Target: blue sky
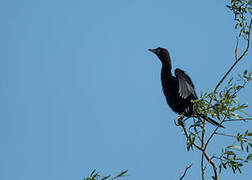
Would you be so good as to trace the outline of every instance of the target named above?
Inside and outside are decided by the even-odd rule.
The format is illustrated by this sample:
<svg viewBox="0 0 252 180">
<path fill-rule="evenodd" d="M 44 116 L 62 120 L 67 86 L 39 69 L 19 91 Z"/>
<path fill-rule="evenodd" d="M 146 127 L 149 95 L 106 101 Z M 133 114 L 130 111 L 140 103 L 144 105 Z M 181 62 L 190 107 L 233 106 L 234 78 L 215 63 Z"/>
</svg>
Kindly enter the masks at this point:
<svg viewBox="0 0 252 180">
<path fill-rule="evenodd" d="M 206 2 L 198 0 L 192 1 L 142 0 L 111 0 L 103 1 L 71 0 L 38 1 L 30 0 L 11 0 L 0 2 L 0 49 L 0 105 L 1 109 L 0 118 L 0 180 L 7 180 L 57 180 L 79 180 L 86 176 L 95 168 L 104 175 L 115 174 L 128 169 L 130 174 L 126 179 L 178 179 L 182 174 L 186 166 L 193 162 L 193 166 L 185 179 L 200 179 L 200 156 L 198 152 L 186 152 L 185 139 L 180 129 L 173 124 L 173 120 L 177 115 L 168 108 L 161 90 L 160 75 L 161 64 L 154 55 L 147 51 L 147 48 L 166 47 L 170 52 L 174 68 L 178 67 L 186 71 L 194 81 L 197 91 L 210 92 L 234 60 L 235 37 L 237 33 L 234 29 L 233 16 L 225 6 L 226 1 L 215 0 Z M 243 174 L 232 175 L 231 169 L 219 176 L 223 179 L 249 179 L 252 175 L 250 171 L 252 167 L 251 162 L 243 170 Z M 236 132 L 237 128 L 252 130 L 252 123 L 234 123 L 228 124 L 224 132 L 231 134 Z M 220 146 L 234 141 L 229 138 L 218 137 L 210 146 L 208 150 L 220 152 Z M 252 70 L 251 55 L 248 55 L 231 74 L 234 75 L 246 69 Z M 251 83 L 240 95 L 241 102 L 252 102 Z M 210 168 L 207 172 L 209 178 L 212 172 Z M 251 106 L 247 112 L 252 113 Z"/>
</svg>

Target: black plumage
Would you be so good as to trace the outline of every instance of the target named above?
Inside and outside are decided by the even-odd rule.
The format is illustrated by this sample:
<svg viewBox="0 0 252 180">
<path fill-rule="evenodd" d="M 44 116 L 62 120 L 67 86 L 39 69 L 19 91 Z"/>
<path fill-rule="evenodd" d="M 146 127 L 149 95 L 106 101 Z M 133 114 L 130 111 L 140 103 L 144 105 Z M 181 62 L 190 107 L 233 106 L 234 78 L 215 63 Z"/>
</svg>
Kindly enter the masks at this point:
<svg viewBox="0 0 252 180">
<path fill-rule="evenodd" d="M 149 49 L 149 52 L 150 51 L 157 55 L 160 60 L 162 64 L 161 75 L 161 80 L 162 84 L 163 92 L 166 98 L 166 100 L 171 109 L 175 112 L 181 115 L 183 115 L 189 117 L 193 117 L 194 113 L 193 108 L 193 103 L 190 101 L 197 99 L 197 94 L 196 94 L 194 85 L 191 79 L 183 70 L 179 69 L 175 69 L 175 76 L 173 76 L 171 70 L 172 70 L 172 66 L 170 56 L 168 51 L 164 48 L 159 47 L 155 49 Z M 203 116 L 202 118 L 214 125 L 217 126 L 223 127 L 222 125 L 212 119 L 208 117 Z"/>
</svg>

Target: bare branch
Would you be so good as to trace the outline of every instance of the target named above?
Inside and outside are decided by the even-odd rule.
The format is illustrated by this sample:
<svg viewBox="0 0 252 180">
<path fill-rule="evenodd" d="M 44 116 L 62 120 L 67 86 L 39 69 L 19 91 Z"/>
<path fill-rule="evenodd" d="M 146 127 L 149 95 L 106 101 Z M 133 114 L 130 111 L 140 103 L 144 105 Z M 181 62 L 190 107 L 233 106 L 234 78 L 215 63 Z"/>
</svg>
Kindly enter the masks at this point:
<svg viewBox="0 0 252 180">
<path fill-rule="evenodd" d="M 209 163 L 209 160 L 204 167 L 205 170 L 206 168 Z M 215 158 L 214 154 L 211 159 L 211 160 Z"/>
<path fill-rule="evenodd" d="M 223 133 L 219 133 L 217 132 L 214 134 L 219 135 L 230 137 L 237 138 L 237 136 L 225 134 Z M 245 140 L 252 141 L 252 139 L 244 138 L 246 137 L 240 137 Z"/>
<path fill-rule="evenodd" d="M 214 155 L 211 159 L 210 157 L 206 151 L 206 148 L 210 141 L 213 137 L 216 134 L 221 135 L 225 135 L 221 133 L 217 133 L 217 131 L 219 128 L 219 126 L 215 129 L 205 143 L 205 137 L 206 123 L 204 119 L 203 124 L 201 142 L 201 146 L 194 142 L 193 143 L 192 145 L 202 152 L 201 162 L 202 180 L 204 180 L 204 172 L 206 167 L 208 163 L 210 163 L 213 169 L 214 173 L 213 179 L 218 180 L 219 178 L 218 174 L 217 167 L 216 163 L 213 161 L 214 157 Z M 232 65 L 224 75 L 218 83 L 215 88 L 212 95 L 211 96 L 210 101 L 208 105 L 207 109 L 211 107 L 215 96 L 217 91 L 220 86 L 224 81 L 230 73 L 234 68 L 241 60 L 247 53 L 250 46 L 250 36 L 252 21 L 252 19 L 250 19 L 250 22 L 248 34 L 247 45 L 245 49 L 241 55 L 239 57 L 238 54 L 238 50 L 239 42 L 237 37 L 237 39 L 235 51 L 235 61 Z M 235 119 L 225 120 L 226 117 L 224 117 L 223 121 L 219 123 L 222 124 L 223 122 L 232 121 L 251 120 L 252 120 L 252 118 L 248 118 L 244 119 L 243 118 L 239 119 Z M 188 140 L 189 139 L 189 135 L 186 128 L 184 123 L 181 123 L 180 126 L 182 126 L 184 132 L 187 139 Z M 204 157 L 208 161 L 204 167 Z M 186 173 L 187 169 L 186 169 L 184 174 Z M 183 174 L 182 179 L 184 176 Z"/>
<path fill-rule="evenodd" d="M 237 58 L 238 56 L 236 55 L 238 54 L 234 55 L 237 56 L 237 57 L 234 58 L 237 60 L 234 63 L 225 74 L 219 82 L 215 88 L 211 98 L 210 100 L 209 107 L 211 106 L 212 102 L 217 91 L 219 87 L 223 82 L 229 74 L 237 64 L 246 54 L 247 53 L 250 46 L 250 36 L 252 21 L 252 17 L 250 21 L 248 36 L 247 45 L 247 46 L 243 53 L 242 54 L 239 58 Z M 237 54 L 237 52 L 238 45 L 238 41 L 237 43 L 236 50 L 235 50 Z"/>
<path fill-rule="evenodd" d="M 214 175 L 215 180 L 216 180 L 220 179 L 218 177 L 217 165 L 216 164 L 213 160 L 208 154 L 205 149 L 204 149 L 196 143 L 194 142 L 193 141 L 193 145 L 203 153 L 208 162 L 212 165 L 214 171 L 215 177 Z M 189 136 L 185 126 L 183 122 L 181 125 L 185 134 L 187 138 L 188 140 L 189 138 Z"/>
<path fill-rule="evenodd" d="M 203 150 L 204 152 L 205 148 L 205 134 L 206 124 L 206 120 L 204 120 L 203 123 L 202 136 L 201 143 L 201 147 Z M 202 151 L 201 162 L 201 170 L 202 180 L 204 180 L 204 169 L 205 171 L 204 166 L 204 154 Z"/>
<path fill-rule="evenodd" d="M 231 122 L 236 121 L 243 121 L 252 120 L 252 118 L 241 118 L 239 119 L 229 119 L 222 121 L 224 122 L 226 122 L 233 121 Z"/>
<path fill-rule="evenodd" d="M 220 126 L 216 127 L 215 129 L 208 139 L 205 145 L 204 150 L 205 150 L 210 141 L 213 137 L 215 133 L 216 133 Z M 221 125 L 224 121 L 221 121 L 223 122 L 220 122 Z M 224 117 L 224 119 L 225 119 L 225 118 Z"/>
<path fill-rule="evenodd" d="M 206 151 L 205 150 L 201 151 L 203 152 L 205 157 L 210 164 L 212 165 L 214 173 L 215 177 L 214 175 L 214 180 L 219 180 L 218 172 L 216 163 L 213 161 L 213 158 L 210 158 L 210 157 Z"/>
<path fill-rule="evenodd" d="M 235 59 L 237 62 L 238 56 L 238 48 L 239 40 L 237 36 L 236 38 L 236 42 L 237 40 L 235 51 Z"/>
<path fill-rule="evenodd" d="M 192 164 L 188 165 L 190 166 L 187 166 L 185 170 L 183 175 L 180 177 L 180 180 L 182 180 L 185 176 L 188 169 L 192 167 Z"/>
<path fill-rule="evenodd" d="M 242 54 L 238 59 L 238 52 L 237 54 L 238 48 L 238 38 L 237 41 L 235 51 L 235 60 L 236 60 L 232 66 L 229 69 L 218 83 L 216 86 L 212 95 L 208 106 L 207 109 L 212 105 L 212 102 L 217 91 L 220 86 L 233 69 L 241 59 L 245 56 L 248 51 L 250 44 L 250 34 L 252 22 L 252 18 L 250 21 L 250 23 L 247 43 L 247 47 Z M 217 131 L 219 127 L 216 127 L 216 128 L 212 134 L 211 134 L 206 143 L 205 145 L 204 142 L 204 137 L 202 137 L 202 152 L 208 161 L 212 166 L 214 171 L 215 176 L 214 179 L 217 180 L 218 180 L 218 175 L 216 163 L 213 160 L 213 158 L 210 158 L 208 154 L 206 152 L 206 148 L 208 144 L 213 137 L 216 132 Z M 202 176 L 202 180 L 204 179 L 204 173 L 203 160 L 203 156 L 202 154 L 201 162 Z M 203 129 L 202 136 L 206 134 L 204 134 L 205 128 L 205 121 L 204 124 Z M 225 121 L 223 121 L 219 124 L 221 124 Z"/>
<path fill-rule="evenodd" d="M 202 151 L 201 162 L 201 174 L 202 180 L 204 180 L 205 175 L 204 171 L 205 173 L 204 162 L 204 154 Z"/>
</svg>

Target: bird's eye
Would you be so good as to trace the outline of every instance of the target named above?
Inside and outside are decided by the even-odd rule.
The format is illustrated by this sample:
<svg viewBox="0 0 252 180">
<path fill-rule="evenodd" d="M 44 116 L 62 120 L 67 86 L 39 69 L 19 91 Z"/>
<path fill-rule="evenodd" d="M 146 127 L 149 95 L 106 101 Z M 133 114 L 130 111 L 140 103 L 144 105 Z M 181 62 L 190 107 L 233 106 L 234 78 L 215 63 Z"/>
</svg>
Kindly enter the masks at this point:
<svg viewBox="0 0 252 180">
<path fill-rule="evenodd" d="M 158 54 L 162 51 L 160 49 L 156 49 L 156 51 Z"/>
</svg>

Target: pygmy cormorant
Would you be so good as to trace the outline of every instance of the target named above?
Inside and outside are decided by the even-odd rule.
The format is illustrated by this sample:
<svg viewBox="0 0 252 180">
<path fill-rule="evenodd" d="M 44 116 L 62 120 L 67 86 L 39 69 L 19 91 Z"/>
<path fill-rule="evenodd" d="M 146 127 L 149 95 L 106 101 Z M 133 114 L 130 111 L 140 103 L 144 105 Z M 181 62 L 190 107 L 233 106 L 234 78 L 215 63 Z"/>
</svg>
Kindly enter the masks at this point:
<svg viewBox="0 0 252 180">
<path fill-rule="evenodd" d="M 162 64 L 161 75 L 161 80 L 162 84 L 163 92 L 166 98 L 166 100 L 171 109 L 175 112 L 181 115 L 183 115 L 187 117 L 193 117 L 194 113 L 192 100 L 198 99 L 195 90 L 194 85 L 191 79 L 183 70 L 179 69 L 180 68 L 175 69 L 175 76 L 173 76 L 171 70 L 172 68 L 170 56 L 168 51 L 164 48 L 159 47 L 155 49 L 149 49 L 149 51 L 153 52 L 160 60 Z M 222 125 L 210 118 L 205 116 L 202 116 L 203 119 L 216 126 L 224 127 Z"/>
</svg>

